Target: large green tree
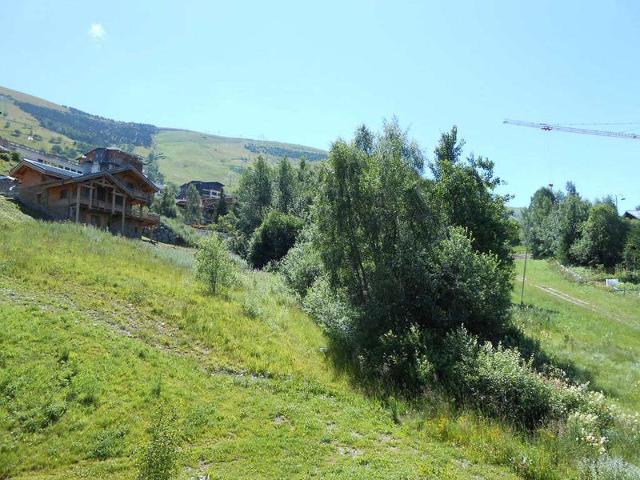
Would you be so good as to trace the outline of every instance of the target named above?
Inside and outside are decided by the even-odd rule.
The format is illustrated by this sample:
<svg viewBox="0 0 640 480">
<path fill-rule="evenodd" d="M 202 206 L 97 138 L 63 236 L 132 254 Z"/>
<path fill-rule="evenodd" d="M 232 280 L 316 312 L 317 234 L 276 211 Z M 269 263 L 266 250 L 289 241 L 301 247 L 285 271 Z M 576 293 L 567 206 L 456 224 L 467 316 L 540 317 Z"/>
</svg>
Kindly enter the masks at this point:
<svg viewBox="0 0 640 480">
<path fill-rule="evenodd" d="M 191 184 L 187 189 L 186 194 L 186 203 L 184 213 L 184 219 L 186 223 L 193 224 L 202 222 L 202 199 L 195 185 Z"/>
<path fill-rule="evenodd" d="M 245 170 L 241 177 L 237 196 L 240 207 L 238 213 L 238 228 L 248 237 L 252 234 L 255 229 L 260 225 L 271 207 L 273 195 L 273 174 L 270 167 L 262 156 L 259 156 L 254 165 Z"/>
<path fill-rule="evenodd" d="M 285 156 L 278 164 L 276 173 L 275 186 L 275 205 L 276 209 L 285 214 L 292 212 L 295 204 L 295 196 L 297 189 L 297 180 L 292 167 L 288 159 Z"/>
<path fill-rule="evenodd" d="M 523 226 L 525 242 L 534 257 L 537 258 L 553 254 L 553 248 L 549 233 L 549 219 L 551 215 L 556 207 L 556 195 L 550 188 L 542 187 L 535 192 L 531 199 L 529 207 L 523 211 Z"/>
<path fill-rule="evenodd" d="M 442 210 L 446 214 L 449 224 L 462 227 L 468 231 L 472 239 L 472 246 L 481 253 L 494 253 L 506 266 L 512 263 L 511 244 L 517 235 L 517 231 L 510 219 L 510 211 L 506 206 L 509 197 L 499 195 L 494 191 L 501 183 L 500 179 L 494 175 L 494 163 L 483 157 L 469 156 L 464 162 L 461 157 L 465 141 L 459 139 L 457 130 L 455 126 L 448 132 L 443 133 L 435 150 L 436 160 L 430 164 L 430 168 L 435 179 L 434 192 Z"/>
<path fill-rule="evenodd" d="M 314 245 L 319 252 L 331 286 L 335 291 L 345 294 L 352 305 L 361 312 L 354 328 L 363 341 L 360 346 L 371 352 L 366 346 L 376 349 L 384 332 L 407 332 L 413 324 L 423 328 L 449 328 L 453 325 L 468 322 L 474 331 L 498 329 L 506 317 L 509 304 L 511 267 L 509 262 L 501 263 L 495 251 L 479 252 L 472 247 L 472 233 L 467 227 L 455 229 L 442 205 L 446 199 L 438 183 L 445 182 L 454 191 L 448 171 L 438 167 L 436 180 L 426 180 L 421 176 L 424 160 L 420 150 L 394 122 L 385 125 L 384 131 L 369 145 L 370 133 L 360 128 L 352 142 L 338 141 L 332 146 L 327 164 L 322 173 L 320 190 L 313 217 L 315 226 Z M 487 183 L 474 179 L 474 189 L 454 189 L 462 195 L 475 195 L 480 186 L 488 192 Z M 478 233 L 485 235 L 481 227 L 494 228 L 494 223 L 477 224 Z M 508 239 L 498 237 L 495 245 L 500 245 Z M 494 235 L 505 235 L 506 230 L 498 230 Z M 446 160 L 446 168 L 456 165 Z M 480 297 L 486 303 L 479 309 Z"/>
<path fill-rule="evenodd" d="M 587 265 L 602 265 L 606 267 L 611 267 L 620 262 L 626 237 L 627 226 L 624 220 L 620 218 L 614 205 L 608 202 L 596 204 L 590 211 L 588 218 L 581 228 L 581 236 L 571 249 L 571 254 L 581 263 Z"/>
<path fill-rule="evenodd" d="M 569 182 L 566 188 L 566 194 L 561 200 L 546 224 L 550 225 L 552 247 L 555 256 L 562 263 L 572 263 L 576 261 L 571 254 L 571 248 L 578 239 L 582 226 L 589 216 L 589 211 L 591 207 L 590 203 L 580 197 L 574 184 Z"/>
</svg>

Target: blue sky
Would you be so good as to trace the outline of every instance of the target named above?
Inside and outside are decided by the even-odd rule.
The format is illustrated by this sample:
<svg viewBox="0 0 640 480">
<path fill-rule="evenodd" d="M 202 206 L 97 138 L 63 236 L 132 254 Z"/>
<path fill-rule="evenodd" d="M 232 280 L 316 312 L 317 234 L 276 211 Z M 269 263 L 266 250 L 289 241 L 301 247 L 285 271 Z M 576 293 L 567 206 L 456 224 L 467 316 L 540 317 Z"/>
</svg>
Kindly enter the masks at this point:
<svg viewBox="0 0 640 480">
<path fill-rule="evenodd" d="M 379 129 L 383 119 L 395 115 L 430 156 L 440 132 L 457 123 L 469 151 L 495 160 L 498 174 L 509 183 L 502 190 L 516 195 L 512 205 L 525 205 L 536 188 L 551 182 L 559 186 L 572 179 L 587 198 L 622 193 L 621 210 L 640 204 L 640 141 L 634 141 L 539 131 L 502 125 L 503 118 L 562 123 L 640 122 L 640 99 L 634 95 L 640 76 L 640 6 L 637 2 L 533 1 L 447 1 L 208 1 L 2 1 L 0 84 L 107 117 L 232 136 L 278 140 L 326 148 L 338 137 L 349 137 L 360 122 Z"/>
</svg>

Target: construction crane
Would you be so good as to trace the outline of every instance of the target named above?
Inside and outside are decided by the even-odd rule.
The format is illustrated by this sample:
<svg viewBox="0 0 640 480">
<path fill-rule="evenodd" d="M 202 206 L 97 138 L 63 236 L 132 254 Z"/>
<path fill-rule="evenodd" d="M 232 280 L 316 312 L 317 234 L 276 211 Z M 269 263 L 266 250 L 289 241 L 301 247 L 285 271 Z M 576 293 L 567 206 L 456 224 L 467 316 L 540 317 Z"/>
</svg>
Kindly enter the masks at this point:
<svg viewBox="0 0 640 480">
<path fill-rule="evenodd" d="M 527 127 L 539 129 L 545 131 L 556 131 L 581 134 L 601 136 L 636 140 L 640 140 L 640 134 L 637 134 L 625 132 L 619 132 L 593 129 L 579 128 L 554 124 L 529 122 L 527 121 L 511 120 L 507 119 L 502 123 L 510 125 Z M 626 124 L 602 124 L 605 125 L 636 125 L 636 127 L 640 124 L 636 123 L 628 123 Z"/>
</svg>

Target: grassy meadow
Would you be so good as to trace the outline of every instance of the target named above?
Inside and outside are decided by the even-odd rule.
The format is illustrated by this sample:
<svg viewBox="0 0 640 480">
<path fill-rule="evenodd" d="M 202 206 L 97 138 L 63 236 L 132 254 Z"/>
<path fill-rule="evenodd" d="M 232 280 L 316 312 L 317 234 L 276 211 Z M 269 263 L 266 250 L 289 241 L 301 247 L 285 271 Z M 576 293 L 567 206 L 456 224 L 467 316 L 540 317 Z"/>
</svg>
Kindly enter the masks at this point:
<svg viewBox="0 0 640 480">
<path fill-rule="evenodd" d="M 136 458 L 147 440 L 147 427 L 160 404 L 176 410 L 180 444 L 178 478 L 310 478 L 476 479 L 481 478 L 578 479 L 574 448 L 563 444 L 546 429 L 525 433 L 470 409 L 456 407 L 438 392 L 428 392 L 421 400 L 406 401 L 362 391 L 348 375 L 334 367 L 325 353 L 328 340 L 273 273 L 243 271 L 235 288 L 217 297 L 210 296 L 192 277 L 193 250 L 122 239 L 88 227 L 29 220 L 11 202 L 0 201 L 0 478 L 23 479 L 136 478 Z M 517 314 L 517 319 L 551 356 L 571 362 L 625 408 L 637 410 L 639 371 L 631 350 L 637 347 L 638 300 L 570 282 L 544 262 L 529 262 L 525 298 L 530 307 Z M 589 311 L 539 289 L 538 284 L 555 288 L 612 312 Z M 519 301 L 518 287 L 513 299 Z"/>
<path fill-rule="evenodd" d="M 191 278 L 192 251 L 121 239 L 88 227 L 18 220 L 7 202 L 3 202 L 0 229 L 0 442 L 0 479 L 135 478 L 137 452 L 146 440 L 146 428 L 159 402 L 176 408 L 181 436 L 180 479 L 209 474 L 214 478 L 428 478 L 436 474 L 444 478 L 514 478 L 508 466 L 490 465 L 424 426 L 424 416 L 362 393 L 332 367 L 323 353 L 326 338 L 270 273 L 243 273 L 239 287 L 222 297 L 210 297 Z"/>
<path fill-rule="evenodd" d="M 245 145 L 249 143 L 255 143 L 262 146 L 273 146 L 298 151 L 320 152 L 313 148 L 274 142 L 258 141 L 218 136 L 183 130 L 168 130 L 162 130 L 154 136 L 154 148 L 165 157 L 159 160 L 160 169 L 165 175 L 168 181 L 180 184 L 193 180 L 216 180 L 227 185 L 232 191 L 239 180 L 241 171 L 248 166 L 257 158 L 258 154 L 247 149 Z M 262 154 L 269 161 L 274 163 L 281 158 L 268 154 Z"/>
<path fill-rule="evenodd" d="M 580 283 L 557 264 L 543 260 L 528 260 L 523 303 L 534 308 L 525 309 L 519 317 L 526 332 L 531 336 L 539 340 L 544 351 L 551 354 L 562 362 L 574 364 L 591 382 L 595 388 L 601 390 L 624 406 L 640 412 L 640 364 L 637 351 L 640 346 L 640 296 L 636 293 L 613 292 L 601 284 Z M 518 260 L 517 271 L 519 276 L 516 283 L 521 282 L 524 264 L 524 260 Z M 520 283 L 514 290 L 514 303 L 520 303 Z"/>
</svg>

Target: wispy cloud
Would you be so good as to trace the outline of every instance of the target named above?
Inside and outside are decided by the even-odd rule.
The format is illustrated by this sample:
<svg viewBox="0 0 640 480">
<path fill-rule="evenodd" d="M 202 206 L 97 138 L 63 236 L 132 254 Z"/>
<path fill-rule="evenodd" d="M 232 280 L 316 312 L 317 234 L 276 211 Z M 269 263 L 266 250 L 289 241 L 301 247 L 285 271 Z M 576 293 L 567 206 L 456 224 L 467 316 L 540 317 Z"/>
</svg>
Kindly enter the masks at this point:
<svg viewBox="0 0 640 480">
<path fill-rule="evenodd" d="M 93 23 L 90 27 L 88 31 L 88 36 L 95 41 L 101 41 L 105 39 L 106 35 L 106 31 L 102 24 L 98 23 Z"/>
</svg>

